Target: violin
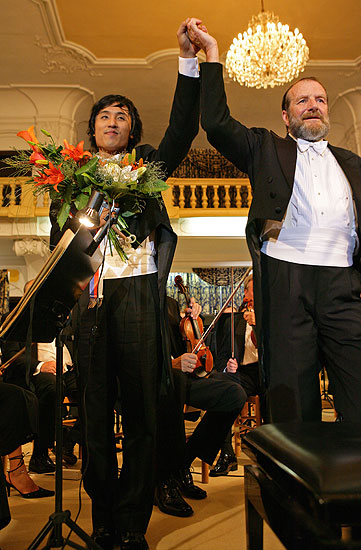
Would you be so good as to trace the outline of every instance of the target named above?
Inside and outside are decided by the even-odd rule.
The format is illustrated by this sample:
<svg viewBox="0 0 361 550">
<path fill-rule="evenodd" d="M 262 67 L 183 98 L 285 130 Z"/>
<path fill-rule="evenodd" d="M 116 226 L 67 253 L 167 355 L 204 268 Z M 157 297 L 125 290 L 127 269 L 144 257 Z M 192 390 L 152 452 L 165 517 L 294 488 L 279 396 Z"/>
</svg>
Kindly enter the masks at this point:
<svg viewBox="0 0 361 550">
<path fill-rule="evenodd" d="M 213 368 L 213 357 L 211 352 L 204 342 L 203 337 L 203 323 L 201 318 L 193 319 L 189 313 L 181 321 L 180 326 L 180 330 L 183 338 L 186 342 L 188 353 L 194 353 L 197 357 L 197 362 L 193 374 L 198 377 L 205 377 L 209 375 Z M 185 296 L 188 307 L 191 308 L 191 299 L 187 288 L 180 275 L 175 277 L 175 284 L 181 293 Z"/>
</svg>

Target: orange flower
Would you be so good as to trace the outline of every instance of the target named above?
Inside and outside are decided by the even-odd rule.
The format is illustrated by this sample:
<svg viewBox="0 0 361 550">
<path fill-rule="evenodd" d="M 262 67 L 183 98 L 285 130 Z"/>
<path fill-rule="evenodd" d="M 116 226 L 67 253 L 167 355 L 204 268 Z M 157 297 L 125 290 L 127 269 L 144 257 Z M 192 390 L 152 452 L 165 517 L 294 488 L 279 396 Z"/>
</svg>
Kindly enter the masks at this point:
<svg viewBox="0 0 361 550">
<path fill-rule="evenodd" d="M 33 164 L 47 164 L 48 162 L 42 154 L 34 150 L 34 152 L 30 155 L 29 160 L 30 163 Z"/>
<path fill-rule="evenodd" d="M 39 142 L 35 135 L 34 130 L 34 125 L 32 125 L 25 131 L 21 131 L 17 133 L 17 136 L 23 139 L 28 142 L 31 141 L 29 142 L 39 143 Z M 40 152 L 39 148 L 33 145 L 29 144 L 33 151 Z"/>
<path fill-rule="evenodd" d="M 138 162 L 136 162 L 132 163 L 132 171 L 137 170 L 139 168 L 143 167 L 143 160 L 141 157 Z"/>
<path fill-rule="evenodd" d="M 79 142 L 77 146 L 70 145 L 67 141 L 67 140 L 64 139 L 64 148 L 61 152 L 61 153 L 64 157 L 65 161 L 66 160 L 70 158 L 72 159 L 76 162 L 85 157 L 90 157 L 92 156 L 90 152 L 89 151 L 85 151 L 84 153 L 83 149 L 84 141 Z"/>
<path fill-rule="evenodd" d="M 64 180 L 64 176 L 60 170 L 59 167 L 55 167 L 50 161 L 49 163 L 49 168 L 45 169 L 36 177 L 34 177 L 34 181 L 37 181 L 36 186 L 43 185 L 51 185 L 55 188 L 53 189 L 58 192 L 58 184 Z"/>
</svg>

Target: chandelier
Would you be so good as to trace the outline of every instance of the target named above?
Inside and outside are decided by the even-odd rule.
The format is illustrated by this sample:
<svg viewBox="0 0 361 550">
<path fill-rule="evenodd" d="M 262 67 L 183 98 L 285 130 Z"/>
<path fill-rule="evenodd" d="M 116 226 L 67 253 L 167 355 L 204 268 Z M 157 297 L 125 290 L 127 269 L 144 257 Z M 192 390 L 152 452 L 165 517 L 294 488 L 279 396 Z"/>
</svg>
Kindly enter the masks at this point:
<svg viewBox="0 0 361 550">
<path fill-rule="evenodd" d="M 303 37 L 297 28 L 292 32 L 287 25 L 283 25 L 273 13 L 264 10 L 262 1 L 262 10 L 258 15 L 251 18 L 247 31 L 238 35 L 233 41 L 227 54 L 225 66 L 230 77 L 241 84 L 249 87 L 264 88 L 281 85 L 294 79 L 303 71 L 309 56 L 309 50 Z"/>
</svg>

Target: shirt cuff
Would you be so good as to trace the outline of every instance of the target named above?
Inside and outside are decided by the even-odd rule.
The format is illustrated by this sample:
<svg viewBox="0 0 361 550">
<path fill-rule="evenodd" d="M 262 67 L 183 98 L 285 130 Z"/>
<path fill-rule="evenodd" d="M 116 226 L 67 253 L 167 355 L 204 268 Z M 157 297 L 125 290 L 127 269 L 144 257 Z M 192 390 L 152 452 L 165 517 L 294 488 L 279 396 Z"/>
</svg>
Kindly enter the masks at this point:
<svg viewBox="0 0 361 550">
<path fill-rule="evenodd" d="M 42 362 L 38 363 L 38 364 L 33 374 L 34 376 L 40 373 L 41 372 L 41 368 L 44 363 L 45 362 Z"/>
<path fill-rule="evenodd" d="M 179 57 L 179 73 L 185 76 L 194 78 L 198 78 L 199 76 L 199 70 L 198 59 L 197 57 L 189 58 L 185 58 Z"/>
</svg>

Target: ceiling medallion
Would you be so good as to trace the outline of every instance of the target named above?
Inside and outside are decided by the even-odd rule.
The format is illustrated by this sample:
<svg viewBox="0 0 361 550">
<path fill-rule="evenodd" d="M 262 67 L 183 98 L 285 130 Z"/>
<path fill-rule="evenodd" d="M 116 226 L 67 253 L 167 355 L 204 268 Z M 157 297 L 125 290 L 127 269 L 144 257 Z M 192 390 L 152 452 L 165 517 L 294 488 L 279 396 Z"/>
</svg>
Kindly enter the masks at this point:
<svg viewBox="0 0 361 550">
<path fill-rule="evenodd" d="M 225 64 L 229 76 L 240 84 L 250 87 L 263 88 L 278 86 L 295 79 L 304 68 L 309 58 L 309 49 L 302 34 L 297 28 L 292 32 L 287 25 L 283 25 L 272 12 L 264 11 L 262 1 L 262 11 L 256 16 L 252 16 L 247 31 L 235 38 L 228 51 Z"/>
</svg>

